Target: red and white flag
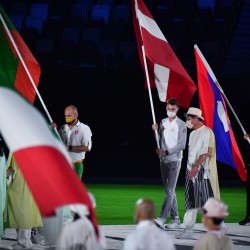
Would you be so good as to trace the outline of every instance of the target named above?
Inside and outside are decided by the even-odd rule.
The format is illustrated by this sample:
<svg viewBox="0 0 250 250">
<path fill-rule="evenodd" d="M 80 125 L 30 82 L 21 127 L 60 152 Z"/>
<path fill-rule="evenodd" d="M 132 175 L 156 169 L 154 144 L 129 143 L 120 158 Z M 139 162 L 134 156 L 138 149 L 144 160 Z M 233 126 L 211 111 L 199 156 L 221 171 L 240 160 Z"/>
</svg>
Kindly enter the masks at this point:
<svg viewBox="0 0 250 250">
<path fill-rule="evenodd" d="M 85 204 L 89 209 L 91 218 L 98 235 L 97 222 L 94 210 L 86 189 L 72 168 L 70 157 L 63 144 L 53 134 L 43 116 L 26 100 L 19 94 L 13 90 L 5 87 L 0 87 L 0 131 L 6 143 L 22 173 L 37 204 L 43 217 L 54 215 L 56 209 L 62 206 L 70 204 Z"/>
<path fill-rule="evenodd" d="M 140 59 L 142 66 L 145 72 L 145 67 L 142 52 L 142 46 L 144 46 L 150 82 L 150 87 L 157 87 L 160 101 L 166 102 L 170 98 L 175 98 L 178 100 L 181 107 L 188 108 L 194 93 L 197 89 L 195 84 L 184 68 L 175 54 L 147 8 L 142 0 L 131 0 L 132 6 L 134 27 L 136 35 Z"/>
</svg>

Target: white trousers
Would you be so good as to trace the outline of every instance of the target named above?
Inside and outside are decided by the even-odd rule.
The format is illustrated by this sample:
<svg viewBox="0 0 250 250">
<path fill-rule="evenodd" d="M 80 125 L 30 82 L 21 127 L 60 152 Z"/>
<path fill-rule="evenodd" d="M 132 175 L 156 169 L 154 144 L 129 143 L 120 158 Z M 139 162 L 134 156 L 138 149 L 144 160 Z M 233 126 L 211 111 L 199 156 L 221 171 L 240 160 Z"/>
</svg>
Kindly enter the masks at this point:
<svg viewBox="0 0 250 250">
<path fill-rule="evenodd" d="M 183 222 L 183 226 L 186 230 L 187 231 L 192 231 L 194 228 L 196 220 L 197 214 L 197 209 L 188 209 L 185 214 L 184 217 Z"/>
<path fill-rule="evenodd" d="M 58 208 L 56 211 L 56 216 L 43 218 L 42 221 L 43 221 L 44 233 L 45 241 L 45 245 L 56 245 L 58 239 L 61 232 L 61 230 L 63 226 L 63 208 Z"/>
</svg>

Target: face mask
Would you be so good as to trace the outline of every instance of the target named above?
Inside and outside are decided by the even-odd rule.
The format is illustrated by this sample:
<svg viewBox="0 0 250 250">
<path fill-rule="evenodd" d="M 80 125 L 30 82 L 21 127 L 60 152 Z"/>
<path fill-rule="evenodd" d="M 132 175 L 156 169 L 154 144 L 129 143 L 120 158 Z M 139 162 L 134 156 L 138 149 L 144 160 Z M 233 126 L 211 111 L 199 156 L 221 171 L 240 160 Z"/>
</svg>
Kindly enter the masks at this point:
<svg viewBox="0 0 250 250">
<path fill-rule="evenodd" d="M 75 119 L 76 118 L 67 118 L 65 119 L 67 124 L 68 124 L 72 123 Z"/>
<path fill-rule="evenodd" d="M 171 111 L 173 112 L 169 111 L 167 111 L 167 113 L 168 117 L 172 118 L 176 116 L 176 112 Z"/>
<path fill-rule="evenodd" d="M 194 124 L 191 123 L 191 120 L 187 120 L 189 121 L 186 121 L 186 126 L 190 129 L 192 129 L 194 125 Z"/>
</svg>

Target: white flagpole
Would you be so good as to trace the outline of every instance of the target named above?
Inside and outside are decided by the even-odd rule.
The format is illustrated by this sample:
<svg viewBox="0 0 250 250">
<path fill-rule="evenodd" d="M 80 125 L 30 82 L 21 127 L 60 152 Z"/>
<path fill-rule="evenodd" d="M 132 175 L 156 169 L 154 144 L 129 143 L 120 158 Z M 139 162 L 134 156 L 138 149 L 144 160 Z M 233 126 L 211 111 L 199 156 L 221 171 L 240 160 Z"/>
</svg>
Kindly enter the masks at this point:
<svg viewBox="0 0 250 250">
<path fill-rule="evenodd" d="M 246 132 L 243 126 L 235 112 L 229 101 L 220 85 L 217 79 L 208 63 L 203 55 L 197 45 L 194 45 L 194 47 L 197 51 L 202 59 L 203 63 L 204 63 L 206 68 L 207 68 L 208 72 L 212 78 L 214 82 L 218 88 L 220 92 L 223 96 L 230 109 L 239 125 L 244 135 L 246 134 Z M 250 139 L 248 139 L 249 144 L 250 143 Z"/>
<path fill-rule="evenodd" d="M 36 92 L 37 96 L 38 96 L 41 103 L 49 119 L 50 123 L 54 122 L 53 121 L 47 109 L 39 92 L 31 75 L 21 55 L 13 38 L 3 18 L 1 14 L 0 15 L 0 20 L 1 20 L 5 30 L 14 48 L 17 53 L 18 57 L 20 60 L 29 78 L 32 85 Z M 59 138 L 60 138 L 59 134 L 56 128 L 54 128 L 55 131 Z"/>
<path fill-rule="evenodd" d="M 145 52 L 144 47 L 144 45 L 142 45 L 142 51 L 144 66 L 146 75 L 146 79 L 148 91 L 150 103 L 152 116 L 154 126 L 156 123 L 154 108 L 152 96 L 150 83 L 149 78 L 148 69 L 147 65 Z M 157 146 L 157 148 L 160 148 L 159 137 L 158 132 L 159 131 L 155 130 L 155 135 Z M 137 0 L 135 2 L 136 8 L 135 6 L 136 16 L 138 17 L 137 13 L 138 9 Z M 139 20 L 138 18 L 139 28 L 140 26 L 140 31 L 142 39 L 143 41 L 143 37 Z"/>
</svg>

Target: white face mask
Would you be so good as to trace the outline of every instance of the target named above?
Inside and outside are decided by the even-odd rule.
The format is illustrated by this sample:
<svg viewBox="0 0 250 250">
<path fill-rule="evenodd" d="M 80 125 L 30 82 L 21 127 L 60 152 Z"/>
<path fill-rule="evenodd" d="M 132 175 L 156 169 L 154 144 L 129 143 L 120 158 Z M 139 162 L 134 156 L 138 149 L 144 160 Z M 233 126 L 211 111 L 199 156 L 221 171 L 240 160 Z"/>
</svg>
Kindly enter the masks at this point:
<svg viewBox="0 0 250 250">
<path fill-rule="evenodd" d="M 194 124 L 191 123 L 191 120 L 187 120 L 186 122 L 186 126 L 190 129 L 192 129 L 194 125 Z"/>
<path fill-rule="evenodd" d="M 168 117 L 172 118 L 176 116 L 176 112 L 171 111 L 167 111 L 167 113 Z"/>
</svg>

